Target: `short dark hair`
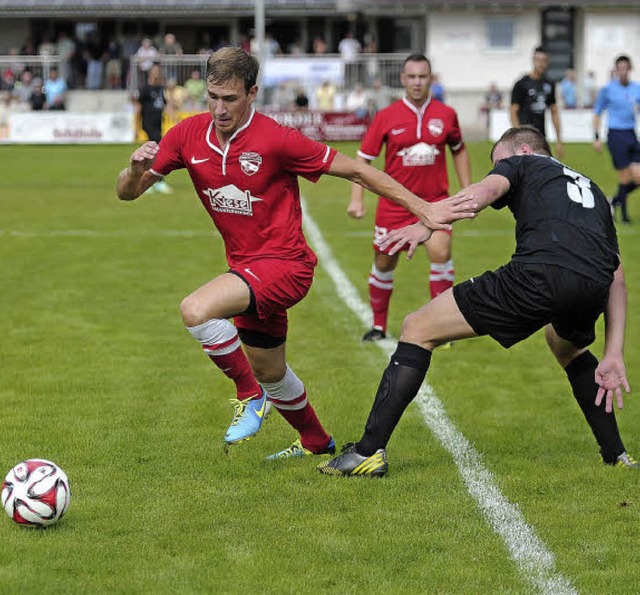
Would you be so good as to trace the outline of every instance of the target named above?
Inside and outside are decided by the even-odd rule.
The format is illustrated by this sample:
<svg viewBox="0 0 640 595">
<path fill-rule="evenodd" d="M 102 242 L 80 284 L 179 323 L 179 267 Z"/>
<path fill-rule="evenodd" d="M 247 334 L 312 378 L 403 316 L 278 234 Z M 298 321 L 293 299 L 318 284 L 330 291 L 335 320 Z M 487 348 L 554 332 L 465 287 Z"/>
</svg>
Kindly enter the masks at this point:
<svg viewBox="0 0 640 595">
<path fill-rule="evenodd" d="M 542 133 L 534 127 L 529 125 L 523 125 L 518 127 L 513 127 L 507 130 L 494 145 L 490 154 L 491 161 L 493 161 L 493 156 L 497 146 L 501 143 L 508 144 L 514 152 L 523 144 L 528 144 L 535 153 L 551 156 L 552 152 L 550 146 Z"/>
<path fill-rule="evenodd" d="M 245 90 L 247 94 L 256 83 L 259 70 L 259 63 L 253 56 L 240 48 L 236 47 L 223 47 L 209 56 L 207 63 L 207 81 L 213 83 L 225 83 L 235 78 L 243 82 Z"/>
<path fill-rule="evenodd" d="M 424 54 L 418 53 L 413 53 L 406 58 L 403 63 L 402 69 L 404 72 L 404 66 L 409 62 L 426 62 L 429 67 L 429 71 L 432 72 L 431 62 Z"/>
<path fill-rule="evenodd" d="M 615 61 L 615 64 L 617 67 L 620 62 L 627 62 L 630 67 L 631 67 L 631 60 L 628 55 L 622 54 L 617 57 Z"/>
<path fill-rule="evenodd" d="M 548 53 L 544 46 L 540 45 L 539 45 L 534 48 L 534 52 L 532 53 Z"/>
</svg>

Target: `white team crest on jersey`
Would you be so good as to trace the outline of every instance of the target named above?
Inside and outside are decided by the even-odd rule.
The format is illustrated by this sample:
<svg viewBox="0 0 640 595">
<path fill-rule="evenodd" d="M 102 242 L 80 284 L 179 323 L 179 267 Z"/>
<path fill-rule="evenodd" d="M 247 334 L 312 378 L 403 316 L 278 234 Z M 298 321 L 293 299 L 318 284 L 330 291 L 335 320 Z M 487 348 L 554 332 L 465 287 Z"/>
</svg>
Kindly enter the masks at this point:
<svg viewBox="0 0 640 595">
<path fill-rule="evenodd" d="M 253 175 L 257 173 L 262 163 L 262 157 L 258 154 L 254 152 L 246 152 L 241 154 L 239 160 L 242 170 L 245 174 L 249 176 Z"/>
<path fill-rule="evenodd" d="M 432 136 L 436 137 L 441 135 L 444 130 L 444 124 L 442 120 L 437 118 L 429 120 L 427 125 L 428 129 Z"/>
<path fill-rule="evenodd" d="M 441 153 L 435 146 L 422 142 L 397 152 L 397 154 L 402 157 L 403 162 L 403 166 L 410 167 L 432 165 L 435 161 L 436 156 Z"/>
<path fill-rule="evenodd" d="M 248 216 L 253 216 L 252 203 L 258 201 L 262 201 L 262 199 L 251 195 L 250 191 L 243 191 L 232 184 L 218 189 L 213 189 L 209 188 L 202 191 L 209 199 L 212 209 L 217 212 L 237 214 Z"/>
</svg>

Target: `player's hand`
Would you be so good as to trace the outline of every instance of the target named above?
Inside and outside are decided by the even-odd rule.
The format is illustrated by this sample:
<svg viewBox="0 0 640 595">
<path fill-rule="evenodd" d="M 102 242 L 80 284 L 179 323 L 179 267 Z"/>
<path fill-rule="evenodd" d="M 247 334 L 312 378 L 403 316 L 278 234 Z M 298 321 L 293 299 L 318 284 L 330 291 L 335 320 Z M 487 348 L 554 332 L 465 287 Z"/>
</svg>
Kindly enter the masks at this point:
<svg viewBox="0 0 640 595">
<path fill-rule="evenodd" d="M 562 142 L 560 141 L 556 141 L 555 147 L 556 151 L 556 155 L 555 156 L 558 160 L 562 160 L 564 156 L 564 146 Z"/>
<path fill-rule="evenodd" d="M 366 212 L 364 201 L 352 198 L 347 208 L 347 212 L 350 217 L 354 218 L 359 219 L 363 218 Z"/>
<path fill-rule="evenodd" d="M 159 149 L 159 147 L 157 143 L 153 141 L 147 141 L 132 153 L 130 160 L 130 167 L 133 173 L 140 175 L 151 168 Z"/>
<path fill-rule="evenodd" d="M 382 251 L 386 252 L 390 255 L 395 254 L 408 244 L 409 247 L 407 253 L 407 258 L 410 259 L 413 255 L 418 245 L 428 240 L 432 234 L 432 230 L 427 228 L 421 223 L 417 223 L 401 228 L 389 231 L 384 237 L 376 242 Z"/>
<path fill-rule="evenodd" d="M 602 151 L 602 141 L 600 140 L 595 140 L 593 144 L 593 146 L 594 150 L 598 153 L 601 153 Z"/>
<path fill-rule="evenodd" d="M 611 357 L 605 355 L 600 362 L 596 369 L 595 376 L 595 380 L 599 387 L 595 402 L 596 406 L 600 406 L 604 398 L 605 401 L 605 410 L 608 414 L 613 411 L 613 399 L 615 394 L 618 409 L 623 409 L 623 402 L 622 387 L 628 395 L 630 391 L 630 387 L 627 380 L 624 363 L 621 357 Z"/>
<path fill-rule="evenodd" d="M 475 217 L 478 206 L 472 195 L 467 196 L 464 192 L 460 192 L 441 201 L 430 203 L 424 203 L 421 213 L 417 214 L 424 226 L 433 231 L 438 230 L 452 230 L 450 223 L 458 220 L 471 218 Z"/>
</svg>

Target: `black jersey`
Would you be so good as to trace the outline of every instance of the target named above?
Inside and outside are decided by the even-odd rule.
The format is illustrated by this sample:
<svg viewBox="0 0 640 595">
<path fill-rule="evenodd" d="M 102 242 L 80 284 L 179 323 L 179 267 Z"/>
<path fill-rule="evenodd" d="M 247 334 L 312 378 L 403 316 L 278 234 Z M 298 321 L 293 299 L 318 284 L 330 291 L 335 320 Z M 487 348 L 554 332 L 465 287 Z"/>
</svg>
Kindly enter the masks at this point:
<svg viewBox="0 0 640 595">
<path fill-rule="evenodd" d="M 561 266 L 602 283 L 610 284 L 619 262 L 618 255 L 619 250 L 616 232 L 607 199 L 598 186 L 584 176 L 551 157 L 539 155 L 520 155 L 501 160 L 490 173 L 504 176 L 510 182 L 510 189 L 508 193 L 494 202 L 492 206 L 498 209 L 508 206 L 516 221 L 516 250 L 513 261 Z"/>
<path fill-rule="evenodd" d="M 548 106 L 554 105 L 556 101 L 554 84 L 546 78 L 538 79 L 534 79 L 526 75 L 516 82 L 512 90 L 511 103 L 519 105 L 518 116 L 518 121 L 520 125 L 531 125 L 538 129 L 542 134 L 546 136 L 545 129 L 545 112 Z"/>
</svg>

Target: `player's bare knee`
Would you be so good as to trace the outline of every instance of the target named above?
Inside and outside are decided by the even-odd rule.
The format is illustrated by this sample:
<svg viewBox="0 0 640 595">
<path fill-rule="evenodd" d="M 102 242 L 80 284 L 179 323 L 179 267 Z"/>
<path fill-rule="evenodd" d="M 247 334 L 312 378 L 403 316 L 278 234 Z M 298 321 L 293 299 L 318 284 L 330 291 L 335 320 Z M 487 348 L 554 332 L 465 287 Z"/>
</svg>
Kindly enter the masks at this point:
<svg viewBox="0 0 640 595">
<path fill-rule="evenodd" d="M 433 350 L 439 343 L 436 342 L 430 331 L 430 326 L 426 320 L 416 312 L 412 312 L 403 319 L 401 334 L 401 341 L 416 344 L 426 349 Z"/>
<path fill-rule="evenodd" d="M 196 326 L 205 322 L 209 318 L 202 307 L 199 300 L 192 295 L 189 295 L 183 299 L 180 305 L 180 311 L 184 324 L 188 327 Z"/>
</svg>

